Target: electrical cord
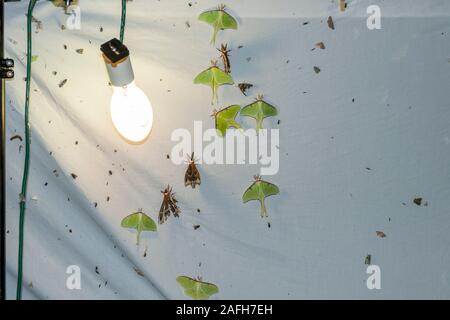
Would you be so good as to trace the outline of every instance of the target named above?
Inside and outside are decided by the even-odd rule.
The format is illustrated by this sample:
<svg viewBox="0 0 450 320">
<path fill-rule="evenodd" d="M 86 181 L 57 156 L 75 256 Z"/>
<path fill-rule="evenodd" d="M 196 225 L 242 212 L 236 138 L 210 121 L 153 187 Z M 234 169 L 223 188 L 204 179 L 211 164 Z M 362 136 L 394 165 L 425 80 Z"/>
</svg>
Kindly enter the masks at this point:
<svg viewBox="0 0 450 320">
<path fill-rule="evenodd" d="M 26 70 L 27 74 L 26 83 L 26 92 L 24 116 L 25 132 L 25 151 L 24 166 L 20 199 L 19 230 L 18 259 L 18 270 L 17 283 L 16 300 L 21 300 L 22 290 L 23 259 L 24 226 L 25 216 L 27 187 L 28 183 L 30 156 L 30 137 L 29 114 L 30 87 L 32 52 L 32 13 L 37 0 L 30 0 L 28 8 L 27 21 L 27 66 Z"/>
<path fill-rule="evenodd" d="M 124 38 L 125 27 L 126 21 L 126 6 L 127 0 L 122 0 L 122 13 L 121 18 L 120 35 L 120 40 L 123 44 Z"/>
<path fill-rule="evenodd" d="M 24 166 L 20 198 L 19 227 L 18 252 L 18 270 L 17 279 L 16 300 L 21 300 L 22 296 L 23 261 L 24 229 L 26 205 L 26 200 L 28 181 L 30 162 L 30 128 L 29 117 L 30 95 L 31 70 L 32 60 L 32 17 L 34 8 L 37 0 L 30 0 L 27 15 L 27 55 L 26 78 L 26 91 L 24 117 L 25 135 L 25 149 Z M 122 8 L 120 32 L 120 39 L 123 43 L 126 19 L 126 4 L 127 0 L 122 0 Z"/>
</svg>

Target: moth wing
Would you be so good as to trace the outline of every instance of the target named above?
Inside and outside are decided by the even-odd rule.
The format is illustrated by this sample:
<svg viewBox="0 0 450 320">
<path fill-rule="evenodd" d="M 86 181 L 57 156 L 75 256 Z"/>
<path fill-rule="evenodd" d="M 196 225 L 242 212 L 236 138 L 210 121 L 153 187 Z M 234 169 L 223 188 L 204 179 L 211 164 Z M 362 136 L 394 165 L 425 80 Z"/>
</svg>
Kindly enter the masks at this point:
<svg viewBox="0 0 450 320">
<path fill-rule="evenodd" d="M 213 78 L 212 68 L 208 68 L 210 69 L 205 70 L 199 74 L 198 74 L 194 80 L 194 84 L 201 84 L 211 86 L 214 79 Z"/>
<path fill-rule="evenodd" d="M 139 224 L 139 213 L 133 213 L 124 218 L 121 222 L 121 227 L 128 228 L 137 229 Z"/>
<path fill-rule="evenodd" d="M 264 118 L 266 117 L 275 116 L 278 114 L 277 109 L 273 106 L 263 101 L 260 101 L 261 105 L 261 110 Z"/>
<path fill-rule="evenodd" d="M 279 194 L 279 189 L 276 185 L 265 181 L 261 181 L 260 184 L 261 190 L 263 195 L 266 197 L 273 195 Z"/>
<path fill-rule="evenodd" d="M 238 29 L 238 25 L 236 19 L 226 12 L 225 11 L 221 11 L 219 15 L 220 19 L 219 20 L 219 27 L 222 29 L 231 29 L 236 30 Z"/>
<path fill-rule="evenodd" d="M 175 217 L 179 217 L 180 210 L 177 206 L 177 204 L 176 206 L 177 200 L 173 198 L 172 199 L 169 203 L 169 207 L 171 212 L 173 213 Z"/>
<path fill-rule="evenodd" d="M 220 132 L 221 136 L 225 136 L 226 130 L 230 127 L 240 128 L 240 126 L 235 120 L 235 118 L 239 112 L 239 111 L 241 107 L 238 105 L 233 105 L 231 106 L 226 108 L 220 111 L 216 114 L 216 129 Z"/>
<path fill-rule="evenodd" d="M 195 177 L 195 183 L 199 185 L 201 184 L 201 178 L 199 170 L 198 171 L 197 167 L 194 173 Z"/>
<path fill-rule="evenodd" d="M 189 277 L 185 276 L 178 276 L 176 279 L 177 282 L 185 289 L 193 288 L 195 285 L 195 280 Z"/>
<path fill-rule="evenodd" d="M 206 299 L 210 297 L 211 295 L 216 294 L 219 292 L 219 288 L 215 285 L 211 283 L 201 282 L 200 289 L 200 290 L 206 298 Z"/>
<path fill-rule="evenodd" d="M 218 116 L 225 119 L 230 119 L 234 120 L 241 108 L 239 105 L 232 105 L 218 112 Z"/>
<path fill-rule="evenodd" d="M 141 222 L 142 226 L 142 230 L 149 231 L 157 231 L 157 227 L 156 224 L 153 219 L 148 216 L 144 214 L 142 214 L 142 218 Z"/>
<path fill-rule="evenodd" d="M 217 10 L 213 10 L 211 11 L 207 11 L 200 14 L 198 18 L 199 21 L 205 22 L 209 24 L 214 27 L 215 27 L 218 25 L 219 19 L 219 11 Z"/>
<path fill-rule="evenodd" d="M 243 203 L 245 203 L 252 200 L 260 200 L 260 186 L 258 182 L 255 182 L 244 192 L 242 200 L 243 200 Z"/>
<path fill-rule="evenodd" d="M 184 179 L 185 186 L 191 185 L 190 184 L 190 178 L 192 174 L 192 170 L 191 165 L 188 165 L 188 167 L 185 174 Z"/>
<path fill-rule="evenodd" d="M 254 102 L 254 103 L 248 105 L 242 108 L 241 112 L 240 113 L 241 116 L 248 116 L 256 119 L 260 113 L 261 111 L 259 105 L 258 107 L 258 102 Z"/>
<path fill-rule="evenodd" d="M 210 69 L 212 73 L 212 76 L 215 80 L 218 85 L 222 85 L 226 84 L 230 85 L 234 84 L 234 81 L 231 75 L 225 72 L 219 68 L 217 67 L 213 67 Z"/>
<path fill-rule="evenodd" d="M 164 199 L 160 209 L 158 216 L 158 220 L 159 224 L 160 224 L 164 223 L 167 219 L 167 213 L 169 210 L 167 202 Z"/>
<path fill-rule="evenodd" d="M 215 118 L 216 129 L 218 133 L 219 136 L 224 137 L 228 128 L 228 124 L 227 120 L 222 117 L 218 116 L 220 115 L 218 113 Z"/>
</svg>

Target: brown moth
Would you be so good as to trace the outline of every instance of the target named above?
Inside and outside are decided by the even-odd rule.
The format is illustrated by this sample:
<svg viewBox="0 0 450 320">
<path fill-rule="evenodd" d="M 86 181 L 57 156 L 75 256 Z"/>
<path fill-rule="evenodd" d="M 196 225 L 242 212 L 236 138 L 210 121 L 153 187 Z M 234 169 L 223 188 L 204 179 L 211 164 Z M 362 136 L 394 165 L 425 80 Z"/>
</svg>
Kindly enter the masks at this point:
<svg viewBox="0 0 450 320">
<path fill-rule="evenodd" d="M 217 50 L 221 53 L 221 57 L 223 61 L 224 71 L 229 74 L 231 71 L 231 66 L 229 56 L 229 52 L 231 52 L 231 50 L 228 50 L 227 45 L 228 44 L 221 44 L 221 49 L 217 48 Z"/>
<path fill-rule="evenodd" d="M 159 224 L 163 223 L 167 220 L 172 212 L 175 217 L 179 217 L 180 210 L 177 205 L 177 201 L 174 196 L 174 192 L 173 194 L 172 189 L 169 185 L 165 188 L 165 190 L 160 192 L 164 195 L 162 204 L 159 212 L 158 219 Z"/>
<path fill-rule="evenodd" d="M 253 85 L 249 83 L 239 83 L 238 86 L 241 92 L 246 96 L 247 96 L 246 92 L 253 87 Z"/>
<path fill-rule="evenodd" d="M 327 22 L 329 28 L 333 30 L 335 30 L 334 22 L 332 16 L 329 16 Z"/>
<path fill-rule="evenodd" d="M 196 185 L 200 185 L 201 181 L 200 174 L 196 166 L 196 161 L 194 158 L 194 153 L 189 157 L 188 155 L 188 162 L 189 164 L 185 174 L 184 180 L 185 186 L 190 186 L 195 189 Z"/>
</svg>

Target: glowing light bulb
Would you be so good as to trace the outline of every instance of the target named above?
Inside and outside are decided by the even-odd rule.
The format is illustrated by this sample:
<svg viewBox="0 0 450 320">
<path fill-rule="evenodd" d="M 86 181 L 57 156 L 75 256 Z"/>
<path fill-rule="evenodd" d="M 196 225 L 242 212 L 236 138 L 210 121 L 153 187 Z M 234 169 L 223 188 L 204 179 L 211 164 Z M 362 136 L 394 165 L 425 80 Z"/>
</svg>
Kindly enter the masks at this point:
<svg viewBox="0 0 450 320">
<path fill-rule="evenodd" d="M 145 140 L 151 132 L 153 121 L 153 111 L 150 101 L 142 90 L 136 86 L 134 81 L 123 87 L 113 87 L 114 91 L 111 99 L 110 108 L 111 118 L 115 128 L 119 132 L 122 137 L 131 142 L 137 143 Z"/>
</svg>

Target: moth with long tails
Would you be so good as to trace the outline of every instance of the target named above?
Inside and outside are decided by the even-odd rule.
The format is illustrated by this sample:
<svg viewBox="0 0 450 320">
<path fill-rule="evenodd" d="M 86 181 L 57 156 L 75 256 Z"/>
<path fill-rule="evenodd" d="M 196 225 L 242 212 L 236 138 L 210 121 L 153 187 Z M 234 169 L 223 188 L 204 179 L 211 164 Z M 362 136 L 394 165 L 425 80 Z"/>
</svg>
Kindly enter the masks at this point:
<svg viewBox="0 0 450 320">
<path fill-rule="evenodd" d="M 261 176 L 257 175 L 254 177 L 254 181 L 252 185 L 245 191 L 243 197 L 242 196 L 243 203 L 254 200 L 258 200 L 260 203 L 260 213 L 262 218 L 267 218 L 268 215 L 265 203 L 265 198 L 270 196 L 279 194 L 279 189 L 276 185 L 266 181 L 262 180 Z"/>
<path fill-rule="evenodd" d="M 196 187 L 196 185 L 200 185 L 201 183 L 201 177 L 196 165 L 196 161 L 194 157 L 194 152 L 191 153 L 193 154 L 189 157 L 188 155 L 188 167 L 185 174 L 184 180 L 185 186 L 189 186 L 190 185 L 194 190 Z"/>
<path fill-rule="evenodd" d="M 174 194 L 171 187 L 168 185 L 163 192 L 162 190 L 161 193 L 163 193 L 163 201 L 159 212 L 158 219 L 159 224 L 163 224 L 167 220 L 169 216 L 173 213 L 174 217 L 179 217 L 180 212 L 181 212 L 177 205 L 177 201 L 174 196 Z"/>
</svg>

